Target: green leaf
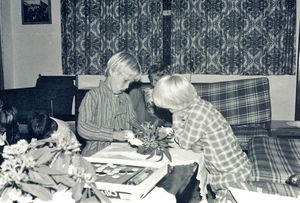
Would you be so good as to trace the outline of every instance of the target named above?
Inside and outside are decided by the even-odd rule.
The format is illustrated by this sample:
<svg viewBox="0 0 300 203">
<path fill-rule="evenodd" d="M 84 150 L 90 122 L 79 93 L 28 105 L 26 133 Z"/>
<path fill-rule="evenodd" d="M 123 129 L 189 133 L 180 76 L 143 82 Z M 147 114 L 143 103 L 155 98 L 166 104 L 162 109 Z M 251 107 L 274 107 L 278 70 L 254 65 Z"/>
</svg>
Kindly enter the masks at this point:
<svg viewBox="0 0 300 203">
<path fill-rule="evenodd" d="M 164 157 L 164 156 L 163 152 L 160 156 L 161 156 L 159 160 L 157 160 L 157 162 L 162 161 Z"/>
<path fill-rule="evenodd" d="M 166 155 L 170 162 L 172 162 L 172 158 L 170 153 L 168 149 L 164 148 L 162 150 L 165 155 Z"/>
<path fill-rule="evenodd" d="M 144 135 L 149 135 L 151 131 L 148 130 L 141 126 L 138 122 L 139 121 L 133 120 L 128 122 L 130 123 L 130 125 L 134 128 L 143 132 Z"/>
<path fill-rule="evenodd" d="M 158 137 L 157 140 L 163 140 L 169 135 L 166 133 L 158 133 Z"/>
<path fill-rule="evenodd" d="M 35 171 L 39 172 L 40 173 L 55 175 L 61 175 L 66 173 L 63 170 L 59 169 L 55 168 L 57 169 L 55 169 L 45 165 L 39 165 L 41 166 L 37 166 L 35 169 Z"/>
<path fill-rule="evenodd" d="M 51 168 L 56 169 L 54 170 L 63 171 L 66 175 L 68 172 L 70 161 L 70 157 L 63 154 L 64 153 L 60 153 L 56 156 L 58 157 L 52 162 L 52 164 Z"/>
<path fill-rule="evenodd" d="M 72 188 L 72 196 L 75 201 L 76 202 L 80 201 L 82 198 L 83 193 L 83 189 L 84 185 L 78 182 L 78 183 L 75 184 Z"/>
<path fill-rule="evenodd" d="M 88 191 L 86 191 L 90 188 L 84 188 L 82 194 L 82 200 L 81 201 L 87 198 L 88 196 Z"/>
<path fill-rule="evenodd" d="M 72 162 L 73 164 L 78 167 L 79 166 L 84 168 L 86 172 L 87 173 L 92 174 L 94 177 L 96 174 L 94 167 L 91 163 L 81 156 L 73 156 L 72 159 L 73 157 Z"/>
<path fill-rule="evenodd" d="M 48 162 L 53 159 L 53 158 L 55 154 L 56 153 L 54 153 L 49 150 L 45 150 L 43 154 L 37 159 L 37 163 L 38 165 L 47 163 Z"/>
<path fill-rule="evenodd" d="M 21 182 L 20 185 L 20 186 L 22 189 L 22 190 L 35 196 L 41 200 L 46 201 L 48 201 L 52 199 L 52 195 L 49 189 L 46 188 L 40 185 L 36 184 L 30 184 Z"/>
<path fill-rule="evenodd" d="M 152 153 L 145 159 L 150 159 L 151 158 L 155 155 L 155 151 L 150 152 Z"/>
<path fill-rule="evenodd" d="M 111 202 L 107 196 L 105 196 L 105 194 L 97 189 L 95 185 L 90 186 L 92 187 L 94 193 L 101 202 L 102 203 L 111 203 Z"/>
<path fill-rule="evenodd" d="M 42 185 L 49 187 L 56 187 L 56 183 L 54 181 L 48 174 L 40 173 L 30 170 L 28 172 L 29 177 L 31 181 L 39 184 Z"/>
<path fill-rule="evenodd" d="M 49 147 L 45 146 L 47 147 L 39 148 L 35 148 L 27 152 L 27 156 L 29 156 L 33 157 L 34 160 L 38 159 L 40 157 L 47 151 L 49 151 Z"/>
<path fill-rule="evenodd" d="M 61 183 L 69 187 L 73 187 L 74 186 L 76 182 L 70 177 L 67 175 L 52 175 L 52 177 L 57 183 Z"/>
</svg>

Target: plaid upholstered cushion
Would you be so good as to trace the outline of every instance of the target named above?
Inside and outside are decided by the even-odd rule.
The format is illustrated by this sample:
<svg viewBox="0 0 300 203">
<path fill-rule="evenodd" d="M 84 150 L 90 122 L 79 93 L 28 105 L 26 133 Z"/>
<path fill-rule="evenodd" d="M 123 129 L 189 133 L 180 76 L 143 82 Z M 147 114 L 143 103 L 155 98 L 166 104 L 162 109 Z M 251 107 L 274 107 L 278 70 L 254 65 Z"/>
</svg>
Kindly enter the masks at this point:
<svg viewBox="0 0 300 203">
<path fill-rule="evenodd" d="M 262 193 L 272 194 L 286 196 L 295 197 L 297 198 L 300 194 L 300 188 L 285 184 L 272 182 L 256 181 L 251 181 L 251 184 L 259 188 L 259 191 L 260 189 Z"/>
<path fill-rule="evenodd" d="M 296 174 L 300 174 L 300 139 L 291 139 L 268 137 L 254 137 L 249 144 L 248 150 L 249 149 L 248 153 L 249 159 L 253 162 L 252 179 L 255 181 L 264 181 L 271 182 L 284 183 L 291 175 Z"/>
<path fill-rule="evenodd" d="M 270 122 L 271 118 L 271 110 L 269 90 L 269 83 L 268 78 L 264 77 L 262 78 L 258 78 L 238 80 L 221 82 L 207 83 L 195 83 L 194 85 L 200 97 L 210 102 L 218 109 L 231 125 L 240 125 L 253 123 L 257 123 Z"/>
<path fill-rule="evenodd" d="M 268 130 L 264 127 L 258 124 L 257 125 L 253 124 L 249 124 L 249 125 L 236 126 L 232 126 L 232 129 L 240 145 L 243 150 L 248 150 L 248 145 L 251 138 L 261 136 L 268 136 L 269 134 Z"/>
</svg>

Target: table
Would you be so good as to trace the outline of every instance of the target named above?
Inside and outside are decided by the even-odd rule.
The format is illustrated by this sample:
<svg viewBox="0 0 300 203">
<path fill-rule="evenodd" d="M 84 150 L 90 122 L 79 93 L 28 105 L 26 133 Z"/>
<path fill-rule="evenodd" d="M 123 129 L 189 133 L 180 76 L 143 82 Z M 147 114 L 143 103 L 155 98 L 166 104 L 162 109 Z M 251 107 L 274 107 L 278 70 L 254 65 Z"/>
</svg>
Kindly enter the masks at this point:
<svg viewBox="0 0 300 203">
<path fill-rule="evenodd" d="M 296 138 L 300 139 L 300 121 L 292 121 L 276 120 L 272 120 L 271 123 L 271 136 L 276 137 L 292 138 Z"/>
<path fill-rule="evenodd" d="M 182 165 L 186 165 L 191 164 L 196 162 L 198 165 L 197 178 L 200 182 L 199 186 L 203 196 L 205 197 L 205 191 L 206 184 L 202 181 L 204 177 L 201 173 L 204 168 L 204 157 L 202 153 L 196 153 L 190 150 L 185 150 L 179 147 L 176 143 L 172 143 L 169 151 L 172 157 L 172 163 L 165 157 L 162 161 L 168 164 L 173 166 Z M 126 159 L 141 160 L 145 160 L 148 155 L 143 155 L 137 153 L 135 148 L 131 147 L 128 143 L 115 142 L 117 143 L 113 143 L 104 149 L 97 153 L 92 156 L 98 158 L 107 158 Z M 164 203 L 171 202 L 176 202 L 176 199 L 174 195 L 169 193 L 164 189 L 159 187 L 155 187 L 143 200 L 139 200 L 138 202 L 166 202 Z M 134 201 L 129 201 L 116 199 L 112 199 L 114 203 L 132 202 Z M 152 161 L 157 161 L 160 157 L 155 156 L 150 159 Z"/>
</svg>

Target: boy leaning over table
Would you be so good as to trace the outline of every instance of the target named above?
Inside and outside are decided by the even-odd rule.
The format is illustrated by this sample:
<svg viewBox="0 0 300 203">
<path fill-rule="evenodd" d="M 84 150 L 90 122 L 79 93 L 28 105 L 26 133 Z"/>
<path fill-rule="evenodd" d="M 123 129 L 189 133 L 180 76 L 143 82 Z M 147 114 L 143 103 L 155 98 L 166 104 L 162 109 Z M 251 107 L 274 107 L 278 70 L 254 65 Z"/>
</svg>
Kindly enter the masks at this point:
<svg viewBox="0 0 300 203">
<path fill-rule="evenodd" d="M 208 183 L 216 195 L 215 202 L 236 202 L 228 190 L 229 186 L 245 189 L 249 187 L 245 182 L 250 174 L 251 168 L 251 164 L 246 155 L 240 147 L 236 139 L 230 126 L 224 117 L 216 109 L 212 104 L 200 98 L 197 93 L 193 85 L 184 76 L 176 75 L 166 75 L 159 80 L 153 90 L 153 100 L 156 105 L 163 108 L 169 109 L 172 114 L 173 121 L 172 126 L 175 132 L 175 140 L 183 149 L 190 149 L 204 154 L 204 168 L 207 170 L 201 171 L 200 184 L 204 188 L 203 184 Z"/>
<path fill-rule="evenodd" d="M 106 76 L 105 80 L 100 82 L 99 86 L 88 91 L 83 99 L 79 108 L 79 112 L 77 129 L 79 135 L 86 140 L 86 145 L 82 151 L 82 156 L 89 156 L 99 151 L 109 145 L 113 141 L 126 141 L 128 137 L 128 134 L 132 134 L 131 127 L 129 121 L 136 119 L 136 117 L 129 95 L 124 92 L 128 87 L 131 82 L 139 80 L 141 73 L 141 68 L 136 58 L 130 54 L 125 52 L 120 52 L 113 55 L 108 61 L 106 71 L 105 69 Z"/>
</svg>

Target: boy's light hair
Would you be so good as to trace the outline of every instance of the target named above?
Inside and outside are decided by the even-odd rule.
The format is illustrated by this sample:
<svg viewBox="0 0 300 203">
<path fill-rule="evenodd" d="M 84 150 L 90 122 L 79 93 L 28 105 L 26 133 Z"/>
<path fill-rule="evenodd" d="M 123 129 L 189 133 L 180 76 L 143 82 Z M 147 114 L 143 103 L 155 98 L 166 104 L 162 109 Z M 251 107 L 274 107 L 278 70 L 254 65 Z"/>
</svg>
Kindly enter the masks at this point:
<svg viewBox="0 0 300 203">
<path fill-rule="evenodd" d="M 135 57 L 128 53 L 124 52 L 119 52 L 115 54 L 108 60 L 107 66 L 105 70 L 105 74 L 106 76 L 110 76 L 110 73 L 115 72 L 119 73 L 124 75 L 125 74 L 133 77 L 134 80 L 139 80 L 139 79 L 141 75 L 141 69 L 140 65 Z"/>
<path fill-rule="evenodd" d="M 166 75 L 161 78 L 157 83 L 154 88 L 153 93 L 153 100 L 155 104 L 156 105 L 163 108 L 169 109 L 173 109 L 177 110 L 181 109 L 185 107 L 193 101 L 196 96 L 197 98 L 197 93 L 194 87 L 189 81 L 188 79 L 183 76 L 176 74 L 172 75 Z"/>
</svg>

